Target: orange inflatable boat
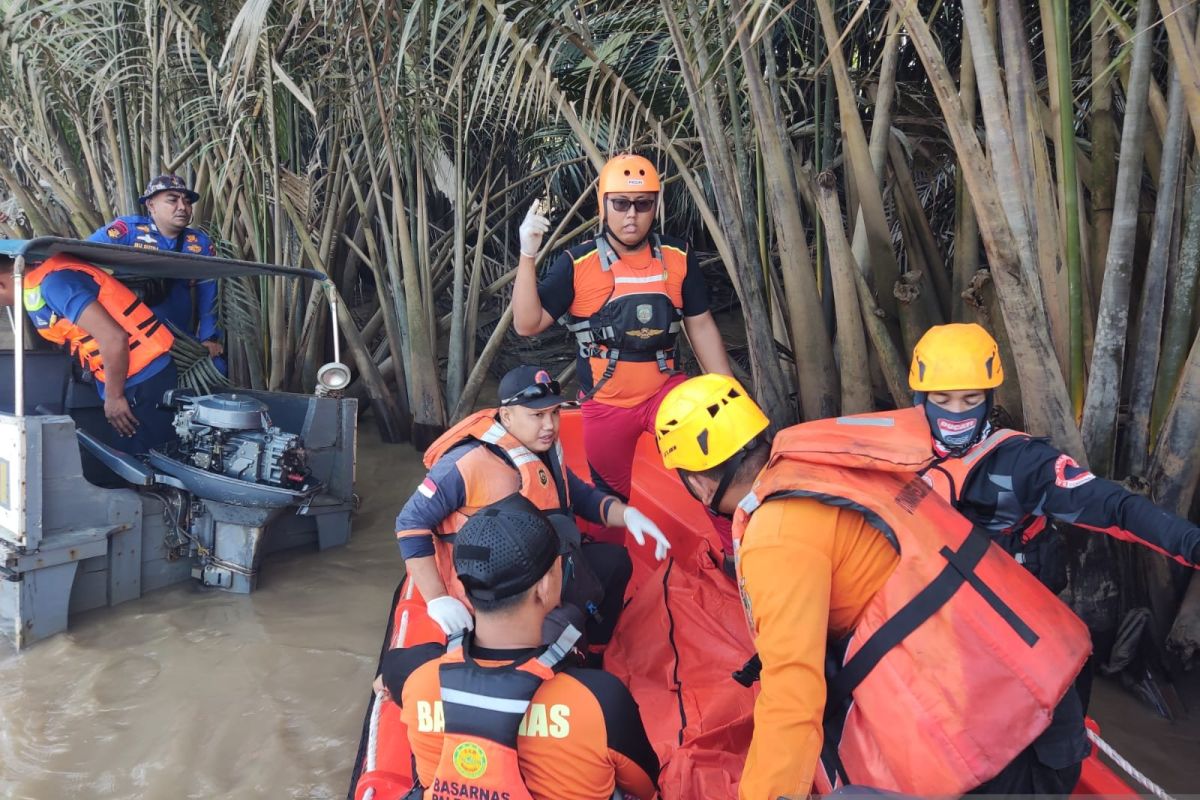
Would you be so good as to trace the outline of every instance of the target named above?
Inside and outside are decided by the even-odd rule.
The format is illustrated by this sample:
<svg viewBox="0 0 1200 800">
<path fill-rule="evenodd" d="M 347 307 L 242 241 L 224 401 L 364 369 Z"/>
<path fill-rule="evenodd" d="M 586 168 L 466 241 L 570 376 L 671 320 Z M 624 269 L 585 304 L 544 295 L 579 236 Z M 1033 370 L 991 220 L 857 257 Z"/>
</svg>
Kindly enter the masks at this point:
<svg viewBox="0 0 1200 800">
<path fill-rule="evenodd" d="M 752 712 L 756 690 L 743 686 L 730 678 L 754 652 L 737 590 L 721 569 L 716 538 L 704 509 L 686 492 L 676 476 L 663 468 L 650 438 L 645 436 L 637 449 L 631 503 L 656 521 L 672 542 L 671 558 L 661 564 L 653 562 L 653 548 L 630 546 L 635 571 L 629 585 L 626 608 L 605 656 L 605 667 L 625 682 L 640 705 L 647 731 L 662 764 L 660 787 L 662 800 L 737 800 L 737 786 L 752 732 Z M 412 759 L 399 708 L 392 702 L 371 697 L 348 796 L 354 800 L 400 800 L 413 788 Z M 424 601 L 407 579 L 396 590 L 381 655 L 389 649 L 445 640 L 440 629 L 425 613 Z M 1076 795 L 1137 796 L 1094 752 L 1085 762 Z M 582 423 L 579 411 L 563 411 L 561 433 L 568 464 L 579 474 L 587 474 L 582 445 Z"/>
</svg>

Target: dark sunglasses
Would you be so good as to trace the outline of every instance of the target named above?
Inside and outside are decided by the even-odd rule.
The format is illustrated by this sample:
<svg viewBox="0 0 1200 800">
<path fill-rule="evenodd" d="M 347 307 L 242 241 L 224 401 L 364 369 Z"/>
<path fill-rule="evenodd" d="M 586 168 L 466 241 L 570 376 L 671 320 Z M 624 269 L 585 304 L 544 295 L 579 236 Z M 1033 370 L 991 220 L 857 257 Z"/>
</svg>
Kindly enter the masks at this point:
<svg viewBox="0 0 1200 800">
<path fill-rule="evenodd" d="M 638 213 L 646 213 L 650 211 L 654 208 L 656 201 L 654 198 L 639 198 L 632 200 L 626 198 L 615 197 L 607 199 L 614 210 L 619 213 L 624 213 L 628 211 L 631 205 L 635 208 Z"/>
<path fill-rule="evenodd" d="M 548 383 L 537 383 L 527 387 L 515 395 L 501 401 L 501 406 L 517 405 L 543 398 L 549 395 L 561 396 L 561 388 L 558 381 L 553 380 Z"/>
</svg>

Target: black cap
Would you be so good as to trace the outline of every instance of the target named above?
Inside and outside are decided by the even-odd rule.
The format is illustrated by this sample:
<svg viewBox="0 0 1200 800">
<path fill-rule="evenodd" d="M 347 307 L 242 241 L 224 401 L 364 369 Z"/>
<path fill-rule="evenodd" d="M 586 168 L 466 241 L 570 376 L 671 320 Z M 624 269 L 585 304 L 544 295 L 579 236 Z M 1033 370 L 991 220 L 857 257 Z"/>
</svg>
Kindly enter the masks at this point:
<svg viewBox="0 0 1200 800">
<path fill-rule="evenodd" d="M 529 500 L 518 494 L 513 494 L 476 512 L 456 534 L 454 544 L 454 567 L 469 597 L 482 600 L 497 600 L 514 596 L 529 589 L 548 573 L 560 553 L 560 540 L 552 524 Z"/>
<path fill-rule="evenodd" d="M 522 365 L 507 372 L 500 381 L 498 391 L 498 400 L 501 406 L 521 406 L 533 409 L 544 409 L 565 403 L 559 385 L 545 369 L 536 366 Z M 522 393 L 527 393 L 528 397 L 521 397 Z"/>
</svg>

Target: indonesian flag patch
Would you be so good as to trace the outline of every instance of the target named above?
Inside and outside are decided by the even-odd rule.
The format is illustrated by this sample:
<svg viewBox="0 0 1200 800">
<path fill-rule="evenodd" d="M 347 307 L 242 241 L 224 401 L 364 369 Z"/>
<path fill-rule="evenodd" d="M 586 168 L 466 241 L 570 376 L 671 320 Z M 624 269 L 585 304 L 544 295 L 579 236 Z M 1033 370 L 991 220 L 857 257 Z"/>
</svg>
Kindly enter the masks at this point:
<svg viewBox="0 0 1200 800">
<path fill-rule="evenodd" d="M 417 491 L 424 497 L 431 500 L 437 492 L 437 486 L 428 476 L 418 487 Z"/>
</svg>

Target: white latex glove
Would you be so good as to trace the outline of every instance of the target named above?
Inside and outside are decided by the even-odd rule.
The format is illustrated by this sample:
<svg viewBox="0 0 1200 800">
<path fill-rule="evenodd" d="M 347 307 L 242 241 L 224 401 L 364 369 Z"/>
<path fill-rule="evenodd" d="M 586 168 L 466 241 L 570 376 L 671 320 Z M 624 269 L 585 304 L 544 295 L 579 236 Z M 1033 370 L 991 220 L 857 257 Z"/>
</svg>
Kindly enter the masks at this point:
<svg viewBox="0 0 1200 800">
<path fill-rule="evenodd" d="M 550 225 L 550 220 L 539 212 L 540 201 L 535 199 L 519 229 L 519 237 L 521 254 L 531 258 L 536 258 L 537 254 L 541 248 L 544 236 Z"/>
<path fill-rule="evenodd" d="M 636 542 L 644 546 L 646 535 L 656 543 L 655 554 L 656 560 L 660 561 L 664 560 L 671 545 L 665 536 L 653 521 L 641 512 L 631 506 L 627 506 L 623 514 L 623 520 L 627 529 Z"/>
<path fill-rule="evenodd" d="M 427 606 L 427 613 L 442 629 L 446 635 L 450 636 L 462 630 L 472 630 L 474 623 L 471 613 L 461 601 L 448 595 L 428 601 Z"/>
</svg>

